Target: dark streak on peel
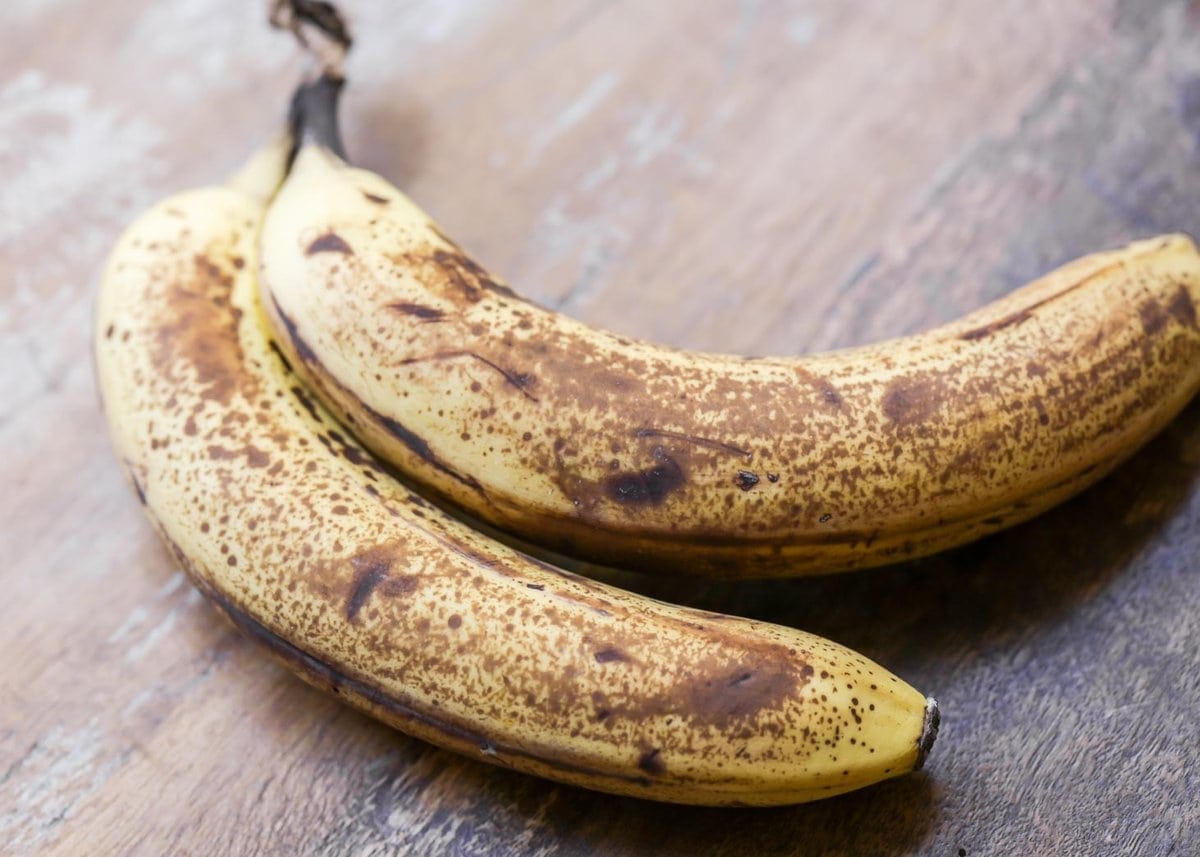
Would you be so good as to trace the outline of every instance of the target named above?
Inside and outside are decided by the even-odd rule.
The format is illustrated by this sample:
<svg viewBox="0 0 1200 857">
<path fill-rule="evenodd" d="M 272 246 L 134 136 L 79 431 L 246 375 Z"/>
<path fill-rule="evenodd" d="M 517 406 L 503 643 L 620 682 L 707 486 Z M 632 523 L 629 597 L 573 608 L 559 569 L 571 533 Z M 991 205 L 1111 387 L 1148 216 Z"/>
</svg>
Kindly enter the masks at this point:
<svg viewBox="0 0 1200 857">
<path fill-rule="evenodd" d="M 133 474 L 132 470 L 128 470 L 129 477 L 133 487 L 137 495 L 139 502 L 142 506 L 147 506 L 147 501 L 146 496 L 143 488 L 136 476 Z"/>
<path fill-rule="evenodd" d="M 412 316 L 420 319 L 424 321 L 442 321 L 447 313 L 439 309 L 414 303 L 402 302 L 388 304 L 387 308 L 394 310 L 402 314 Z"/>
<path fill-rule="evenodd" d="M 319 365 L 319 361 L 315 353 L 300 334 L 295 323 L 282 309 L 274 295 L 271 295 L 271 301 L 277 317 L 281 320 L 288 337 L 301 361 L 306 363 Z"/>
<path fill-rule="evenodd" d="M 982 326 L 967 331 L 959 335 L 959 339 L 965 341 L 977 341 L 1006 328 L 1022 323 L 1032 317 L 1033 311 L 1082 287 L 1093 280 L 1110 272 L 1114 269 L 1122 266 L 1124 262 L 1115 262 L 1104 267 L 1063 289 L 1008 315 Z"/>
<path fill-rule="evenodd" d="M 348 621 L 353 622 L 364 605 L 374 591 L 387 577 L 391 567 L 391 562 L 385 558 L 353 557 L 351 563 L 357 573 L 346 607 L 346 616 Z"/>
<path fill-rule="evenodd" d="M 450 249 L 458 253 L 463 254 L 461 246 L 447 235 L 433 222 L 427 222 L 427 228 L 441 241 Z"/>
<path fill-rule="evenodd" d="M 459 473 L 442 463 L 426 441 L 394 419 L 382 415 L 360 402 L 360 405 L 370 418 L 403 444 L 412 452 L 431 466 L 462 484 L 484 494 L 484 490 L 480 483 L 472 477 Z"/>
<path fill-rule="evenodd" d="M 469 357 L 482 363 L 503 376 L 506 382 L 518 390 L 526 398 L 536 403 L 540 400 L 526 389 L 533 381 L 533 376 L 528 373 L 520 373 L 506 369 L 487 358 L 473 351 L 461 350 L 440 353 L 424 357 L 409 358 L 401 361 L 399 365 L 409 365 L 417 363 Z"/>
<path fill-rule="evenodd" d="M 413 705 L 387 695 L 374 686 L 350 676 L 333 665 L 320 660 L 278 636 L 225 597 L 197 579 L 208 598 L 246 636 L 269 649 L 275 656 L 289 665 L 293 670 L 313 683 L 387 714 L 394 722 L 409 723 L 441 736 L 449 745 L 459 747 L 489 747 L 495 752 L 487 754 L 490 761 L 503 763 L 509 760 L 528 760 L 543 768 L 571 775 L 580 775 L 602 780 L 623 782 L 644 783 L 644 776 L 603 771 L 561 760 L 542 757 L 517 747 L 499 743 L 493 739 L 441 717 L 424 712 Z"/>
<path fill-rule="evenodd" d="M 634 430 L 634 436 L 638 438 L 671 438 L 706 447 L 727 451 L 735 455 L 749 459 L 753 453 L 728 443 L 695 435 L 662 429 L 645 427 Z"/>
<path fill-rule="evenodd" d="M 477 301 L 481 298 L 480 291 L 488 291 L 519 301 L 528 302 L 510 288 L 496 281 L 481 267 L 458 248 L 453 251 L 442 249 L 436 249 L 428 259 L 463 291 L 470 300 Z"/>
<path fill-rule="evenodd" d="M 270 349 L 278 357 L 288 374 L 294 374 L 294 370 L 290 362 L 275 340 L 271 339 L 268 344 Z M 275 309 L 279 310 L 277 304 Z"/>
<path fill-rule="evenodd" d="M 314 421 L 319 422 L 323 422 L 318 411 L 315 403 L 303 388 L 298 385 L 293 385 L 289 390 L 306 411 L 307 411 Z"/>
</svg>

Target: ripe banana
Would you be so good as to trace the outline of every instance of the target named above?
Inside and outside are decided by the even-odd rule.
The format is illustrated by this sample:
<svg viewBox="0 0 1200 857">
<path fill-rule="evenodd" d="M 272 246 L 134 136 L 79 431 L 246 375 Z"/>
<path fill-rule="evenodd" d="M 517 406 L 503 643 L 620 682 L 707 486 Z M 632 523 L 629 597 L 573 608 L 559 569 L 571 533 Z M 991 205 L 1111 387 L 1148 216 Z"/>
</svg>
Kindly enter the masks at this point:
<svg viewBox="0 0 1200 857">
<path fill-rule="evenodd" d="M 266 219 L 261 245 L 264 301 L 284 350 L 321 397 L 369 448 L 420 484 L 501 529 L 565 554 L 623 566 L 735 576 L 773 576 L 865 567 L 936 552 L 1024 521 L 1099 480 L 1171 420 L 1200 387 L 1200 256 L 1189 237 L 1167 236 L 1082 258 L 951 324 L 906 338 L 807 357 L 756 359 L 673 350 L 593 328 L 527 302 L 468 257 L 423 211 L 379 175 L 349 166 L 337 153 L 333 87 L 312 90 L 305 112 L 314 125 Z"/>
<path fill-rule="evenodd" d="M 257 295 L 256 241 L 267 197 L 282 178 L 285 146 L 264 153 L 232 184 L 171 197 L 140 218 L 120 240 L 106 269 L 98 307 L 96 355 L 103 400 L 116 450 L 151 520 L 197 586 L 236 624 L 309 681 L 407 733 L 488 762 L 595 789 L 675 802 L 762 805 L 800 802 L 845 792 L 919 767 L 936 733 L 936 704 L 870 661 L 831 642 L 787 628 L 664 604 L 569 574 L 487 539 L 398 484 L 306 393 L 267 333 Z"/>
</svg>

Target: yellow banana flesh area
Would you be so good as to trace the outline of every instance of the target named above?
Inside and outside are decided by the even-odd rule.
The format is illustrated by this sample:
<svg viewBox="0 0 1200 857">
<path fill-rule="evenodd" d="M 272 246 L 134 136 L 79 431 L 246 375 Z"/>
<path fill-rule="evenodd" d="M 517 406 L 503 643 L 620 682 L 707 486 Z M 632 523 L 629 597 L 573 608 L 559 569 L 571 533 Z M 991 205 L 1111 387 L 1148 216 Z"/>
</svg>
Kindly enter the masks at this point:
<svg viewBox="0 0 1200 857">
<path fill-rule="evenodd" d="M 834 795 L 918 768 L 936 728 L 936 706 L 911 687 L 855 652 L 800 631 L 661 603 L 563 572 L 481 536 L 394 481 L 305 391 L 270 341 L 257 299 L 255 246 L 264 206 L 260 197 L 227 187 L 179 194 L 146 214 L 121 238 L 106 271 L 99 302 L 96 350 L 103 398 L 115 448 L 152 521 L 198 587 L 241 629 L 264 644 L 301 676 L 403 731 L 483 761 L 594 789 L 674 802 L 761 805 L 799 802 Z"/>
<path fill-rule="evenodd" d="M 281 344 L 329 405 L 379 457 L 470 513 L 535 544 L 594 561 L 651 570 L 756 577 L 810 573 L 877 565 L 942 550 L 1026 520 L 1100 479 L 1166 424 L 1200 386 L 1200 339 L 1195 306 L 1200 294 L 1200 256 L 1189 237 L 1166 236 L 1080 259 L 949 325 L 903 339 L 806 357 L 754 359 L 674 350 L 599 330 L 531 304 L 475 263 L 394 186 L 313 143 L 305 146 L 268 215 L 262 242 L 262 285 Z"/>
</svg>

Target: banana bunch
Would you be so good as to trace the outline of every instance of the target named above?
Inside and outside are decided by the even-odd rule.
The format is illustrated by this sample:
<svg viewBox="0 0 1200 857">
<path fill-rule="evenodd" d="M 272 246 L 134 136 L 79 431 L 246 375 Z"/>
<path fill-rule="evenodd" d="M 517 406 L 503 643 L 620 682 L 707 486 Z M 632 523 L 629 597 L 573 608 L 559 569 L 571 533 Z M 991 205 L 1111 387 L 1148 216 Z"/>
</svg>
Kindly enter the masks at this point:
<svg viewBox="0 0 1200 857">
<path fill-rule="evenodd" d="M 841 793 L 920 767 L 937 730 L 937 704 L 869 660 L 834 643 L 788 628 L 668 605 L 567 573 L 490 540 L 401 485 L 312 398 L 269 333 L 259 300 L 257 243 L 268 200 L 283 178 L 290 145 L 283 141 L 263 151 L 228 185 L 182 193 L 155 206 L 130 227 L 113 251 L 101 284 L 95 340 L 99 382 L 114 447 L 152 523 L 196 585 L 233 623 L 310 682 L 411 735 L 494 764 L 596 789 L 660 800 L 701 804 L 767 805 L 805 801 Z"/>
<path fill-rule="evenodd" d="M 1016 525 L 1079 492 L 1112 470 L 1169 422 L 1200 387 L 1200 256 L 1190 238 L 1169 235 L 1080 259 L 953 323 L 907 338 L 806 357 L 753 359 L 675 350 L 596 329 L 530 303 L 474 261 L 410 200 L 379 175 L 350 166 L 340 154 L 335 121 L 337 86 L 309 90 L 310 130 L 264 224 L 261 246 L 263 299 L 285 353 L 318 396 L 373 452 L 425 489 L 501 530 L 566 555 L 628 568 L 764 578 L 865 567 L 928 554 Z"/>
<path fill-rule="evenodd" d="M 112 253 L 102 281 L 94 339 L 99 383 L 115 450 L 151 522 L 199 589 L 238 627 L 307 680 L 408 734 L 497 765 L 603 791 L 695 805 L 776 805 L 832 796 L 920 768 L 938 732 L 938 705 L 862 655 L 802 631 L 660 602 L 566 572 L 491 539 L 392 477 L 393 466 L 432 495 L 527 541 L 593 560 L 665 572 L 761 577 L 863 567 L 940 550 L 1027 519 L 1098 480 L 1175 416 L 1200 385 L 1200 255 L 1188 237 L 1166 236 L 1076 261 L 957 322 L 905 339 L 804 358 L 754 360 L 673 350 L 596 330 L 527 302 L 483 269 L 384 178 L 348 165 L 337 134 L 338 76 L 327 74 L 299 89 L 291 129 L 226 184 L 167 198 L 130 226 Z M 276 2 L 287 27 L 307 20 L 343 48 L 349 41 L 331 5 Z"/>
</svg>

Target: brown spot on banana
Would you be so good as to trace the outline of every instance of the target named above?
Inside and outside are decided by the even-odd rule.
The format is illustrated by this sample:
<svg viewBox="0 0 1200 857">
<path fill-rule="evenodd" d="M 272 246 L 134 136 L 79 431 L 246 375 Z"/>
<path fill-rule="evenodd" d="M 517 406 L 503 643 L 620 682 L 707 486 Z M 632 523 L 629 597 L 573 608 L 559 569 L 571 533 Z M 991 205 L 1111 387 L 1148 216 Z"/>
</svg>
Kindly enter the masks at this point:
<svg viewBox="0 0 1200 857">
<path fill-rule="evenodd" d="M 388 308 L 406 315 L 414 317 L 426 322 L 435 322 L 440 321 L 446 316 L 445 312 L 439 309 L 414 303 L 404 302 L 395 302 L 397 303 L 387 304 Z"/>
<path fill-rule="evenodd" d="M 387 579 L 393 563 L 385 556 L 379 556 L 369 553 L 363 556 L 352 557 L 351 562 L 356 574 L 350 594 L 346 604 L 346 620 L 353 622 L 360 611 L 375 590 Z"/>
<path fill-rule="evenodd" d="M 743 470 L 739 470 L 734 478 L 735 482 L 742 491 L 749 491 L 755 487 L 760 481 L 758 475 L 751 471 Z"/>
<path fill-rule="evenodd" d="M 936 379 L 929 377 L 916 376 L 897 378 L 889 383 L 884 391 L 882 402 L 883 413 L 898 427 L 915 425 L 924 422 L 937 413 L 942 404 L 940 386 Z"/>
<path fill-rule="evenodd" d="M 639 756 L 637 763 L 638 768 L 652 776 L 663 776 L 666 772 L 666 765 L 661 756 L 661 751 L 658 747 L 644 752 Z"/>
<path fill-rule="evenodd" d="M 616 503 L 635 506 L 662 504 L 671 493 L 680 489 L 686 484 L 687 478 L 679 463 L 661 447 L 655 447 L 653 453 L 655 464 L 640 471 L 619 473 L 604 479 L 602 483 L 604 494 Z"/>
<path fill-rule="evenodd" d="M 305 250 L 305 254 L 310 256 L 320 253 L 333 253 L 353 255 L 353 251 L 342 237 L 332 231 L 327 231 L 309 243 Z"/>
<path fill-rule="evenodd" d="M 216 404 L 227 404 L 245 379 L 239 369 L 243 356 L 236 338 L 227 335 L 236 329 L 237 313 L 230 313 L 227 306 L 231 277 L 202 253 L 193 253 L 189 263 L 180 260 L 175 284 L 168 295 L 169 310 L 162 317 L 156 331 L 157 347 L 156 369 L 173 380 L 184 379 L 180 367 L 185 366 L 204 390 L 204 398 Z M 210 327 L 218 320 L 224 325 L 225 336 L 212 339 L 197 335 L 196 331 Z"/>
<path fill-rule="evenodd" d="M 1167 306 L 1167 313 L 1182 325 L 1189 328 L 1196 329 L 1197 321 L 1194 298 L 1186 286 L 1179 285 Z"/>
<path fill-rule="evenodd" d="M 594 658 L 597 663 L 624 662 L 629 660 L 628 656 L 619 649 L 612 647 L 595 651 Z"/>
</svg>

